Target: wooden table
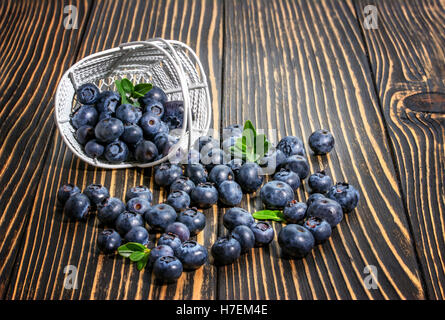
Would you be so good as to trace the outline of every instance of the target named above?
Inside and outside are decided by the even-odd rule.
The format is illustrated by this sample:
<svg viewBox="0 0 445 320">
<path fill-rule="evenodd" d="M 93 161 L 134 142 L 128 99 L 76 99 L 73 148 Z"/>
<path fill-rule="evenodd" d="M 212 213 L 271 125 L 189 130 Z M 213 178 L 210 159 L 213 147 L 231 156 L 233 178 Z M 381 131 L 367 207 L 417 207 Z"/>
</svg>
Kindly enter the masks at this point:
<svg viewBox="0 0 445 320">
<path fill-rule="evenodd" d="M 120 1 L 72 0 L 78 11 L 78 29 L 64 29 L 66 15 L 62 1 L 11 1 L 0 1 L 0 244 L 0 297 L 7 299 L 443 299 L 445 295 L 445 203 L 444 199 L 445 61 L 445 0 L 389 1 L 380 0 L 312 1 L 269 0 L 183 1 Z M 98 221 L 92 216 L 83 224 L 66 220 L 56 202 L 56 191 L 61 184 L 70 181 L 82 187 L 94 182 L 110 186 L 111 194 L 122 197 L 128 187 L 141 183 L 152 186 L 156 201 L 162 201 L 167 194 L 154 186 L 151 169 L 104 170 L 88 166 L 77 158 L 65 147 L 53 120 L 55 90 L 62 73 L 73 63 L 90 54 L 127 42 L 159 37 L 183 41 L 195 50 L 205 66 L 211 91 L 213 114 L 212 127 L 218 130 L 227 125 L 251 119 L 258 128 L 276 128 L 279 137 L 295 134 L 307 142 L 309 134 L 319 128 L 331 129 L 336 139 L 335 150 L 326 157 L 309 157 L 312 172 L 325 167 L 335 181 L 348 181 L 360 190 L 361 200 L 357 209 L 345 217 L 328 242 L 317 247 L 304 260 L 292 261 L 280 259 L 278 243 L 274 241 L 268 248 L 254 250 L 232 265 L 218 268 L 210 264 L 194 272 L 184 274 L 176 285 L 158 286 L 149 271 L 138 272 L 134 266 L 119 257 L 111 258 L 99 254 L 96 243 Z M 224 209 L 206 209 L 208 224 L 197 240 L 208 247 L 225 232 L 221 222 Z M 64 289 L 64 270 L 68 264 L 78 268 L 78 290 Z M 375 265 L 378 281 L 378 289 L 367 289 L 364 268 Z M 256 195 L 244 199 L 241 206 L 253 212 L 262 205 Z M 370 29 L 369 11 L 363 12 L 368 4 L 377 9 L 377 29 Z M 302 187 L 297 196 L 304 200 L 308 195 Z M 279 231 L 282 225 L 274 224 L 275 232 Z"/>
</svg>

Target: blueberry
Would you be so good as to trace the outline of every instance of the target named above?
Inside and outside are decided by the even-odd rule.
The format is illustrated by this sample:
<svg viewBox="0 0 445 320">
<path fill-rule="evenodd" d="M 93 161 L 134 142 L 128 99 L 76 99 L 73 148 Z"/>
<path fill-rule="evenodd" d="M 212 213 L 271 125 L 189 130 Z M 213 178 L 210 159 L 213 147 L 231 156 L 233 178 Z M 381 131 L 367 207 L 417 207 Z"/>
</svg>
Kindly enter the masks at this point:
<svg viewBox="0 0 445 320">
<path fill-rule="evenodd" d="M 285 168 L 290 170 L 298 174 L 300 178 L 300 179 L 304 179 L 308 176 L 309 172 L 309 164 L 306 158 L 300 155 L 295 155 L 288 157 L 284 165 Z"/>
<path fill-rule="evenodd" d="M 312 203 L 313 202 L 316 200 L 326 198 L 325 195 L 318 193 L 314 193 L 310 195 L 306 201 L 307 206 L 309 207 Z"/>
<path fill-rule="evenodd" d="M 310 217 L 312 216 L 324 219 L 330 224 L 332 228 L 336 226 L 343 218 L 343 213 L 342 208 L 339 203 L 334 200 L 326 198 L 322 198 L 324 199 L 319 199 L 312 202 L 307 211 L 307 215 Z"/>
<path fill-rule="evenodd" d="M 100 96 L 100 91 L 97 86 L 91 83 L 86 83 L 82 85 L 76 90 L 76 92 L 78 101 L 83 104 L 91 104 L 89 105 L 95 104 L 98 100 Z"/>
<path fill-rule="evenodd" d="M 164 113 L 162 117 L 162 121 L 164 121 L 169 126 L 170 130 L 176 129 L 178 128 L 182 128 L 183 124 L 184 114 L 184 105 L 183 101 L 169 101 L 164 103 Z"/>
<path fill-rule="evenodd" d="M 180 260 L 173 256 L 162 256 L 156 260 L 153 266 L 153 272 L 156 278 L 162 281 L 167 282 L 173 282 L 177 280 L 181 276 L 183 269 L 182 262 L 181 264 Z"/>
<path fill-rule="evenodd" d="M 300 186 L 301 182 L 299 175 L 292 171 L 288 169 L 283 168 L 273 176 L 274 181 L 275 180 L 280 181 L 287 183 L 295 192 Z"/>
<path fill-rule="evenodd" d="M 310 135 L 309 140 L 309 145 L 310 147 L 316 155 L 323 155 L 328 153 L 333 149 L 335 142 L 335 140 L 333 136 L 329 131 L 325 130 L 317 130 Z"/>
<path fill-rule="evenodd" d="M 274 237 L 274 230 L 270 223 L 265 221 L 259 221 L 250 225 L 250 229 L 251 229 L 255 237 L 255 246 L 259 247 L 264 246 L 265 246 L 271 243 Z"/>
<path fill-rule="evenodd" d="M 118 163 L 126 161 L 129 155 L 129 150 L 126 144 L 122 141 L 118 140 L 110 143 L 106 146 L 104 154 L 105 158 L 110 162 L 114 163 Z"/>
<path fill-rule="evenodd" d="M 248 162 L 241 167 L 237 176 L 237 181 L 240 185 L 244 192 L 251 193 L 255 192 L 262 184 L 264 180 L 261 169 L 256 163 Z"/>
<path fill-rule="evenodd" d="M 173 250 L 174 252 L 182 243 L 182 242 L 179 237 L 175 234 L 170 232 L 171 233 L 166 233 L 162 234 L 158 241 L 158 246 L 161 245 L 165 245 L 171 247 Z"/>
<path fill-rule="evenodd" d="M 207 181 L 208 175 L 207 171 L 201 164 L 197 163 L 195 164 L 189 164 L 187 165 L 185 170 L 186 176 L 187 176 L 196 184 L 203 183 Z"/>
<path fill-rule="evenodd" d="M 132 228 L 137 227 L 143 227 L 144 225 L 144 221 L 141 215 L 135 213 L 124 211 L 117 218 L 115 222 L 115 225 L 117 230 L 120 234 L 124 235 L 132 229 Z"/>
<path fill-rule="evenodd" d="M 97 139 L 101 142 L 108 143 L 116 140 L 122 135 L 124 131 L 124 127 L 122 121 L 116 118 L 107 118 L 98 122 L 95 128 L 95 135 Z"/>
<path fill-rule="evenodd" d="M 308 254 L 313 248 L 315 243 L 315 240 L 311 232 L 305 228 L 299 225 L 295 224 L 289 224 L 283 228 L 282 228 L 278 236 L 278 242 L 282 250 L 283 256 L 287 257 L 298 258 L 302 258 Z"/>
<path fill-rule="evenodd" d="M 294 200 L 294 193 L 291 187 L 287 183 L 280 181 L 269 181 L 261 188 L 260 195 L 262 202 L 265 204 L 266 208 L 273 209 L 283 209 L 287 202 Z"/>
<path fill-rule="evenodd" d="M 156 167 L 155 169 L 154 180 L 157 185 L 164 187 L 168 187 L 183 174 L 182 169 L 179 165 L 167 163 L 162 163 L 162 164 Z"/>
<path fill-rule="evenodd" d="M 308 184 L 311 189 L 311 193 L 319 193 L 323 194 L 328 192 L 331 188 L 333 185 L 332 179 L 327 175 L 326 176 L 325 171 L 320 171 L 318 172 L 313 174 L 309 176 L 308 180 Z"/>
<path fill-rule="evenodd" d="M 332 230 L 332 229 L 329 223 L 325 220 L 315 217 L 310 217 L 305 221 L 306 222 L 302 225 L 311 232 L 317 244 L 321 243 L 325 241 L 331 236 Z"/>
<path fill-rule="evenodd" d="M 241 203 L 243 195 L 242 190 L 238 183 L 234 181 L 233 181 L 228 180 L 221 183 L 218 188 L 219 194 L 219 200 L 224 204 L 228 206 L 235 206 Z"/>
<path fill-rule="evenodd" d="M 115 113 L 116 109 L 119 105 L 121 100 L 119 93 L 111 91 L 105 91 L 101 93 L 99 98 L 96 104 L 96 107 L 99 112 L 102 112 Z"/>
<path fill-rule="evenodd" d="M 225 156 L 224 151 L 218 148 L 215 148 L 210 150 L 207 154 L 204 154 L 201 158 L 201 162 L 206 168 L 209 172 L 217 165 L 222 165 L 225 161 Z"/>
<path fill-rule="evenodd" d="M 249 251 L 254 247 L 255 243 L 255 236 L 253 232 L 250 228 L 250 227 L 243 225 L 239 225 L 232 230 L 231 234 L 234 239 L 235 239 L 240 243 L 241 247 L 241 253 L 245 253 Z"/>
<path fill-rule="evenodd" d="M 121 104 L 116 110 L 116 118 L 120 119 L 124 124 L 137 124 L 140 119 L 141 119 L 142 115 L 140 108 L 130 104 Z"/>
<path fill-rule="evenodd" d="M 161 121 L 159 130 L 158 134 L 161 133 L 163 133 L 168 134 L 170 131 L 169 127 L 165 122 Z"/>
<path fill-rule="evenodd" d="M 183 264 L 184 269 L 189 270 L 193 270 L 197 269 L 206 263 L 208 256 L 207 250 L 202 246 L 195 241 L 191 240 L 187 240 L 176 250 L 175 254 Z"/>
<path fill-rule="evenodd" d="M 360 196 L 358 190 L 348 183 L 340 182 L 333 186 L 329 191 L 327 197 L 336 201 L 342 206 L 343 212 L 347 213 L 350 212 L 357 207 Z"/>
<path fill-rule="evenodd" d="M 156 146 L 157 147 L 159 152 L 162 153 L 164 146 L 170 141 L 176 141 L 175 137 L 171 136 L 167 133 L 159 132 L 158 135 L 157 133 L 153 139 L 153 142 Z"/>
<path fill-rule="evenodd" d="M 235 239 L 231 236 L 227 237 L 218 238 L 212 246 L 211 251 L 213 257 L 216 263 L 220 265 L 225 265 L 230 264 L 236 261 L 239 257 L 241 253 L 241 246 L 239 242 Z"/>
<path fill-rule="evenodd" d="M 107 188 L 99 184 L 90 184 L 85 188 L 84 193 L 89 199 L 93 205 L 94 206 L 96 206 L 103 202 L 104 199 L 111 197 Z"/>
<path fill-rule="evenodd" d="M 297 200 L 292 200 L 287 203 L 283 210 L 283 215 L 286 222 L 292 224 L 296 224 L 302 222 L 305 217 L 306 217 L 307 207 L 306 203 L 302 202 L 298 202 Z"/>
<path fill-rule="evenodd" d="M 150 241 L 149 240 L 149 234 L 147 230 L 142 226 L 138 226 L 131 228 L 125 235 L 124 239 L 128 242 L 134 242 L 139 243 L 143 245 L 148 245 Z"/>
<path fill-rule="evenodd" d="M 164 108 L 163 103 L 157 100 L 151 99 L 145 99 L 143 103 L 144 111 L 145 113 L 149 113 L 160 118 L 163 116 L 164 112 Z"/>
<path fill-rule="evenodd" d="M 122 141 L 129 145 L 134 146 L 136 145 L 143 140 L 143 132 L 141 128 L 137 125 L 130 124 L 132 125 L 125 125 L 124 127 L 124 131 L 121 137 L 120 137 Z"/>
<path fill-rule="evenodd" d="M 251 213 L 242 208 L 236 207 L 230 209 L 224 214 L 223 219 L 223 223 L 224 225 L 229 231 L 234 229 L 236 226 L 243 225 L 249 226 L 253 224 L 255 221 Z"/>
<path fill-rule="evenodd" d="M 148 138 L 152 139 L 159 133 L 161 125 L 161 121 L 160 118 L 152 114 L 148 113 L 144 113 L 141 118 L 139 123 L 144 133 Z"/>
<path fill-rule="evenodd" d="M 88 141 L 85 146 L 85 152 L 87 155 L 88 156 L 95 159 L 98 158 L 104 154 L 105 148 L 98 140 L 94 139 L 89 141 Z"/>
<path fill-rule="evenodd" d="M 233 124 L 228 126 L 223 129 L 223 136 L 224 140 L 225 140 L 232 137 L 238 138 L 242 136 L 243 132 L 243 128 L 241 125 L 237 124 Z"/>
<path fill-rule="evenodd" d="M 152 249 L 151 249 L 148 262 L 148 266 L 151 268 L 154 264 L 157 259 L 163 256 L 175 256 L 173 248 L 167 245 L 159 244 L 157 246 Z M 179 246 L 182 244 L 179 240 Z"/>
<path fill-rule="evenodd" d="M 146 163 L 154 161 L 158 156 L 158 150 L 155 144 L 150 141 L 146 140 L 143 140 L 137 144 L 135 149 L 134 154 L 136 160 L 142 163 Z"/>
<path fill-rule="evenodd" d="M 153 206 L 146 212 L 144 216 L 146 221 L 151 228 L 155 231 L 164 231 L 166 227 L 175 221 L 177 216 L 176 212 L 174 208 L 167 204 L 158 204 Z"/>
<path fill-rule="evenodd" d="M 245 162 L 241 159 L 239 158 L 235 158 L 231 160 L 226 164 L 232 171 L 237 177 L 238 174 L 240 169 L 244 163 Z"/>
<path fill-rule="evenodd" d="M 88 125 L 84 125 L 77 129 L 75 136 L 76 136 L 76 140 L 82 145 L 84 145 L 89 141 L 95 138 L 94 128 L 93 127 Z"/>
<path fill-rule="evenodd" d="M 182 242 L 187 241 L 190 237 L 190 231 L 185 224 L 184 224 L 180 222 L 174 222 L 170 224 L 165 228 L 165 232 L 169 233 L 169 232 L 174 234 L 178 235 L 178 236 Z"/>
<path fill-rule="evenodd" d="M 211 136 L 201 136 L 196 140 L 195 145 L 195 149 L 199 151 L 202 154 L 206 154 L 212 150 L 213 149 L 218 149 L 220 145 L 219 141 L 215 139 Z"/>
<path fill-rule="evenodd" d="M 140 101 L 142 105 L 146 105 L 146 101 L 156 100 L 162 103 L 165 103 L 167 100 L 167 96 L 163 90 L 160 87 L 154 86 L 153 85 L 152 89 L 147 92 L 144 96 L 145 97 L 140 98 Z"/>
<path fill-rule="evenodd" d="M 218 201 L 218 192 L 216 188 L 210 183 L 199 183 L 192 191 L 190 195 L 192 202 L 198 207 L 203 209 L 207 209 L 209 208 Z"/>
<path fill-rule="evenodd" d="M 128 201 L 133 198 L 142 198 L 146 200 L 151 203 L 152 203 L 153 199 L 153 195 L 151 191 L 148 187 L 141 185 L 140 186 L 136 186 L 129 189 L 126 193 L 126 201 Z"/>
<path fill-rule="evenodd" d="M 119 199 L 117 198 L 111 197 L 105 199 L 98 205 L 98 209 L 97 216 L 100 222 L 106 224 L 110 224 L 114 223 L 117 218 L 121 213 L 125 211 L 125 206 L 123 202 Z"/>
<path fill-rule="evenodd" d="M 177 221 L 182 223 L 187 226 L 190 232 L 191 236 L 193 236 L 197 234 L 204 229 L 206 223 L 206 219 L 204 214 L 200 211 L 199 211 L 195 208 L 188 208 L 180 213 L 178 216 Z"/>
<path fill-rule="evenodd" d="M 268 153 L 258 161 L 259 165 L 266 170 L 271 174 L 275 172 L 277 168 L 278 168 L 283 164 L 284 164 L 286 160 L 286 156 L 280 149 L 276 149 L 274 150 L 268 151 Z"/>
<path fill-rule="evenodd" d="M 72 184 L 63 184 L 59 189 L 57 193 L 57 198 L 60 202 L 64 204 L 68 199 L 71 196 L 77 193 L 80 193 L 81 191 L 78 187 Z"/>
<path fill-rule="evenodd" d="M 121 236 L 114 230 L 110 229 L 106 229 L 101 232 L 98 236 L 97 243 L 99 250 L 106 254 L 110 254 L 115 252 L 118 249 L 122 242 Z"/>
<path fill-rule="evenodd" d="M 182 148 L 174 148 L 178 141 L 175 137 L 175 139 L 169 139 L 164 146 L 162 152 L 163 156 L 169 156 L 169 161 L 176 164 L 180 163 L 185 156 L 186 154 L 186 150 Z"/>
<path fill-rule="evenodd" d="M 148 200 L 144 198 L 137 197 L 135 198 L 131 198 L 131 199 L 127 201 L 126 207 L 127 211 L 143 215 L 151 208 L 151 204 Z"/>
<path fill-rule="evenodd" d="M 297 137 L 293 136 L 287 136 L 280 140 L 280 141 L 277 146 L 277 149 L 281 150 L 286 156 L 287 157 L 294 155 L 299 155 L 304 156 L 305 154 L 304 146 L 302 140 Z"/>
<path fill-rule="evenodd" d="M 170 192 L 179 191 L 183 191 L 189 194 L 191 193 L 191 192 L 195 187 L 195 186 L 194 182 L 187 177 L 183 176 L 182 176 L 178 178 L 170 185 Z"/>
<path fill-rule="evenodd" d="M 214 166 L 212 170 L 210 172 L 208 177 L 210 182 L 214 183 L 218 186 L 223 182 L 225 181 L 234 180 L 234 174 L 231 169 L 228 166 L 220 164 L 215 166 Z"/>
<path fill-rule="evenodd" d="M 170 205 L 178 212 L 179 212 L 189 207 L 190 205 L 191 200 L 189 194 L 184 191 L 182 191 L 178 190 L 173 192 L 168 195 L 167 200 L 166 202 Z"/>
<path fill-rule="evenodd" d="M 90 200 L 89 199 L 85 194 L 81 193 L 75 193 L 69 197 L 65 203 L 64 210 L 64 211 L 69 217 L 77 220 L 81 220 L 85 218 L 89 211 L 91 206 Z"/>
<path fill-rule="evenodd" d="M 109 112 L 100 112 L 99 114 L 98 121 L 109 118 L 112 118 L 113 117 L 113 113 Z"/>
<path fill-rule="evenodd" d="M 98 113 L 94 106 L 88 105 L 84 105 L 79 108 L 79 109 L 75 111 L 71 118 L 71 122 L 74 127 L 74 128 L 78 129 L 83 126 L 95 126 L 98 120 Z"/>
</svg>

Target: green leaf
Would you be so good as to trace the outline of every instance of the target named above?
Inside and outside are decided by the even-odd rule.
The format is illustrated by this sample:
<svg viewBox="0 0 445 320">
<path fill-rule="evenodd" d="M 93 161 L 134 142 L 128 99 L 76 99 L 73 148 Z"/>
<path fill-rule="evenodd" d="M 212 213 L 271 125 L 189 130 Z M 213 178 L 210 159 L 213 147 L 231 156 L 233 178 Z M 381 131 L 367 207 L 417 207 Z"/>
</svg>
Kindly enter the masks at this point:
<svg viewBox="0 0 445 320">
<path fill-rule="evenodd" d="M 126 245 L 123 245 L 119 247 L 118 250 L 119 255 L 120 255 L 127 258 L 131 255 L 134 251 L 127 248 Z"/>
<path fill-rule="evenodd" d="M 115 80 L 115 84 L 118 91 L 121 97 L 122 103 L 123 104 L 127 104 L 129 103 L 126 92 L 125 91 L 123 88 L 122 83 L 120 80 Z"/>
<path fill-rule="evenodd" d="M 132 94 L 132 97 L 136 98 L 140 98 L 144 97 L 144 95 L 136 91 L 135 90 Z"/>
<path fill-rule="evenodd" d="M 137 261 L 137 268 L 140 272 L 143 268 L 144 269 L 148 262 L 150 254 L 149 255 L 150 250 L 149 252 L 145 254 L 143 258 L 141 260 Z"/>
<path fill-rule="evenodd" d="M 260 210 L 262 211 L 258 211 L 253 214 L 253 217 L 258 220 L 271 220 L 279 222 L 281 222 L 285 221 L 282 212 L 279 210 Z"/>
<path fill-rule="evenodd" d="M 247 120 L 244 125 L 243 131 L 249 130 L 253 131 L 253 135 L 256 136 L 256 132 L 255 127 L 254 127 L 252 122 L 249 120 Z"/>
<path fill-rule="evenodd" d="M 152 84 L 146 83 L 139 83 L 141 84 L 137 84 L 134 88 L 134 93 L 136 93 L 143 96 L 153 88 Z"/>
<path fill-rule="evenodd" d="M 136 251 L 132 253 L 129 257 L 130 260 L 134 262 L 136 262 L 142 259 L 147 254 L 144 252 Z"/>
<path fill-rule="evenodd" d="M 129 249 L 133 251 L 139 251 L 144 252 L 147 248 L 143 245 L 139 243 L 135 242 L 127 242 L 125 246 Z"/>
<path fill-rule="evenodd" d="M 121 81 L 122 89 L 127 93 L 132 94 L 134 90 L 134 87 L 131 81 L 126 78 L 123 78 Z"/>
</svg>

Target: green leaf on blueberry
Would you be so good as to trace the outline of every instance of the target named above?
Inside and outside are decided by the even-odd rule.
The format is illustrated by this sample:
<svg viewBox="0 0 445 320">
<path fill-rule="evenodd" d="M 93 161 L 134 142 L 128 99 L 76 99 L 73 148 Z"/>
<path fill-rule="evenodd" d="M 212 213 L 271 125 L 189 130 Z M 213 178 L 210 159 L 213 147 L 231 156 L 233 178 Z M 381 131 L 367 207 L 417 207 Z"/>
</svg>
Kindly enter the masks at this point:
<svg viewBox="0 0 445 320">
<path fill-rule="evenodd" d="M 258 211 L 253 214 L 253 217 L 258 220 L 271 220 L 279 222 L 284 222 L 285 220 L 283 215 L 281 211 L 279 210 L 260 210 L 262 211 Z"/>
<path fill-rule="evenodd" d="M 132 82 L 128 78 L 124 78 L 121 80 L 115 80 L 115 84 L 118 91 L 120 95 L 122 100 L 122 104 L 131 104 L 137 107 L 140 107 L 140 103 L 136 99 L 144 97 L 144 95 L 152 89 L 152 84 L 146 83 L 140 83 L 134 86 Z"/>
<path fill-rule="evenodd" d="M 234 145 L 230 149 L 232 155 L 237 156 L 241 156 L 244 161 L 251 162 L 258 162 L 267 152 L 269 148 L 269 142 L 264 134 L 257 134 L 256 130 L 251 121 L 247 120 L 244 125 L 242 137 L 238 138 Z"/>
<path fill-rule="evenodd" d="M 124 256 L 122 257 L 128 258 L 133 262 L 137 262 L 137 268 L 139 271 L 145 268 L 149 258 L 151 250 L 147 248 L 143 245 L 135 242 L 129 242 L 119 247 L 118 250 L 119 255 Z"/>
</svg>

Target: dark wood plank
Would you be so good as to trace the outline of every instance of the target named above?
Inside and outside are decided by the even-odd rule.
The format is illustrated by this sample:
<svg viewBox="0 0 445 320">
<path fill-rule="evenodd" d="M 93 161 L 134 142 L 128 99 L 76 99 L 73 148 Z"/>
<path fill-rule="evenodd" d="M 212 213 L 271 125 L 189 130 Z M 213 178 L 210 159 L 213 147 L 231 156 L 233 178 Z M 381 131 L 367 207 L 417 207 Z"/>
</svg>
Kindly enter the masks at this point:
<svg viewBox="0 0 445 320">
<path fill-rule="evenodd" d="M 427 0 L 429 1 L 358 1 L 356 5 L 366 42 L 375 83 L 400 176 L 404 198 L 426 282 L 429 299 L 443 299 L 445 295 L 445 229 L 444 219 L 445 215 L 444 184 L 445 171 L 444 154 L 445 106 L 445 36 L 443 30 L 445 23 L 445 1 Z M 363 7 L 374 4 L 378 11 L 378 28 L 369 30 L 364 27 Z"/>
<path fill-rule="evenodd" d="M 66 220 L 56 202 L 56 189 L 63 183 L 70 181 L 82 188 L 94 182 L 109 186 L 111 195 L 122 197 L 129 187 L 142 183 L 153 187 L 155 201 L 162 201 L 167 194 L 155 187 L 151 178 L 152 170 L 104 170 L 88 166 L 73 155 L 63 144 L 58 131 L 49 142 L 49 155 L 37 191 L 36 199 L 29 215 L 30 221 L 8 297 L 17 299 L 215 299 L 216 269 L 210 264 L 197 271 L 184 274 L 177 284 L 165 286 L 154 285 L 150 271 L 138 272 L 136 268 L 119 257 L 109 258 L 100 254 L 96 246 L 96 238 L 99 231 L 98 222 L 92 215 L 86 223 L 76 223 Z M 213 123 L 218 130 L 222 50 L 221 16 L 223 8 L 218 1 L 96 1 L 91 16 L 79 55 L 81 57 L 130 41 L 159 37 L 183 41 L 195 50 L 203 63 L 209 78 L 213 110 Z M 217 219 L 216 212 L 211 209 L 206 211 L 208 222 L 206 228 L 198 237 L 199 242 L 209 247 L 216 237 Z M 75 265 L 78 269 L 78 290 L 65 290 L 63 284 L 65 276 L 63 270 L 66 265 Z"/>
<path fill-rule="evenodd" d="M 11 271 L 16 259 L 34 201 L 34 197 L 49 149 L 54 126 L 52 114 L 52 99 L 59 79 L 62 73 L 74 60 L 86 24 L 90 1 L 71 1 L 79 10 L 79 29 L 65 30 L 63 26 L 64 14 L 63 15 L 64 2 L 54 0 L 50 3 L 35 1 L 1 1 L 0 6 L 0 72 L 2 76 L 0 80 L 0 196 L 0 240 L 2 244 L 0 251 L 0 298 L 5 295 L 9 282 Z"/>
<path fill-rule="evenodd" d="M 309 156 L 311 172 L 324 167 L 335 181 L 348 181 L 360 190 L 361 200 L 357 209 L 345 217 L 328 242 L 315 248 L 307 258 L 297 261 L 281 260 L 277 240 L 269 248 L 255 249 L 233 265 L 219 268 L 219 299 L 425 299 L 415 253 L 388 144 L 385 135 L 385 130 L 373 84 L 364 46 L 352 1 L 243 1 L 227 0 L 225 10 L 225 62 L 222 124 L 226 125 L 251 119 L 258 128 L 277 130 L 278 138 L 288 135 L 297 135 L 307 142 L 308 137 L 315 129 L 326 128 L 333 132 L 336 139 L 335 149 L 326 157 Z M 378 272 L 378 289 L 367 290 L 364 283 L 366 265 L 375 265 Z M 252 212 L 262 207 L 256 193 L 241 204 Z M 302 188 L 298 195 L 299 199 L 306 200 L 307 194 Z M 275 224 L 275 231 L 279 232 L 281 225 Z"/>
</svg>

